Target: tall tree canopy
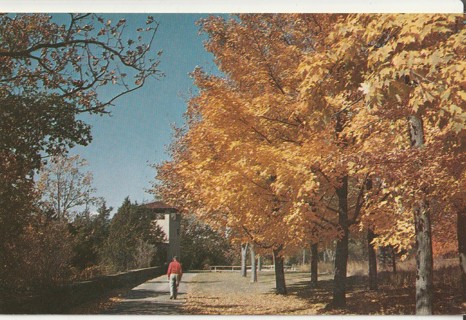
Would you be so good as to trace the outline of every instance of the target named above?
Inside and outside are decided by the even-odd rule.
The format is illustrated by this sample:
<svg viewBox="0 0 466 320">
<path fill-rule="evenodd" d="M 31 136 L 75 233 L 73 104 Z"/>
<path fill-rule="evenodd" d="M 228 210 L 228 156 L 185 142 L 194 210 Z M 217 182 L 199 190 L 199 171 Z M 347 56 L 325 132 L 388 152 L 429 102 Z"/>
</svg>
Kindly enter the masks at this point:
<svg viewBox="0 0 466 320">
<path fill-rule="evenodd" d="M 245 231 L 254 241 L 288 247 L 325 235 L 338 240 L 334 298 L 334 306 L 345 305 L 345 285 L 349 227 L 354 225 L 375 230 L 378 236 L 373 242 L 380 245 L 391 244 L 399 250 L 412 246 L 414 237 L 428 237 L 419 223 L 428 211 L 432 216 L 435 246 L 446 242 L 455 231 L 464 210 L 464 164 L 465 92 L 464 82 L 465 32 L 462 17 L 453 15 L 240 15 L 228 20 L 214 17 L 201 21 L 202 29 L 210 36 L 205 48 L 212 52 L 223 75 L 213 76 L 196 69 L 193 76 L 201 92 L 189 102 L 186 129 L 181 131 L 173 149 L 173 160 L 158 167 L 159 191 L 166 201 L 183 202 L 206 221 Z M 429 257 L 427 245 L 416 255 Z M 419 313 L 428 312 L 428 308 L 418 308 Z"/>
</svg>

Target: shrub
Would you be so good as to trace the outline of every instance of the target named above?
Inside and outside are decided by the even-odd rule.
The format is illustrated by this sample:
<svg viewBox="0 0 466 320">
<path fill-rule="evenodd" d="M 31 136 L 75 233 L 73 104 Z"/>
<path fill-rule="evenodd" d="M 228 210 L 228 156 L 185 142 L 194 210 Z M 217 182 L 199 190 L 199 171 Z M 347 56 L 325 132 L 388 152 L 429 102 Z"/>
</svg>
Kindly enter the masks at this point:
<svg viewBox="0 0 466 320">
<path fill-rule="evenodd" d="M 37 223 L 29 225 L 21 236 L 16 251 L 17 268 L 11 275 L 12 285 L 18 289 L 26 289 L 35 291 L 49 287 L 57 286 L 69 280 L 71 276 L 70 262 L 73 256 L 71 235 L 69 234 L 67 224 L 59 221 L 38 221 Z"/>
</svg>

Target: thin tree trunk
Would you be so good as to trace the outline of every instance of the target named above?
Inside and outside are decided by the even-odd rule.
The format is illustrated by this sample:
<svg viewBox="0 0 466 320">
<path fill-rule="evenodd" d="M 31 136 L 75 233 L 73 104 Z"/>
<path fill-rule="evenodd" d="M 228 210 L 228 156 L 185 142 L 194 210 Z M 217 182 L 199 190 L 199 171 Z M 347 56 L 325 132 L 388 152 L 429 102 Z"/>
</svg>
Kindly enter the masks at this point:
<svg viewBox="0 0 466 320">
<path fill-rule="evenodd" d="M 417 267 L 416 282 L 416 315 L 432 315 L 433 286 L 433 265 L 432 242 L 430 215 L 430 210 L 427 202 L 424 198 L 418 202 L 414 209 L 415 234 L 416 238 L 416 263 Z M 408 116 L 411 147 L 416 148 L 421 148 L 424 144 L 424 136 L 423 125 L 421 117 L 416 115 Z"/>
<path fill-rule="evenodd" d="M 377 267 L 377 257 L 375 247 L 372 242 L 377 237 L 372 228 L 369 227 L 367 233 L 368 249 L 369 271 L 369 290 L 378 290 L 378 281 L 377 276 L 378 278 Z M 372 179 L 366 179 L 366 186 L 367 190 L 372 190 Z"/>
<path fill-rule="evenodd" d="M 311 246 L 311 288 L 317 288 L 318 286 L 318 243 L 313 243 Z"/>
<path fill-rule="evenodd" d="M 371 228 L 369 228 L 367 234 L 368 247 L 369 269 L 369 289 L 372 290 L 377 290 L 378 288 L 377 273 L 377 263 L 376 252 L 373 244 L 372 243 L 376 236 Z"/>
<path fill-rule="evenodd" d="M 278 249 L 274 249 L 273 252 L 275 271 L 276 286 L 276 290 L 277 294 L 279 294 L 286 295 L 287 293 L 284 270 L 284 260 L 283 256 L 280 255 L 281 247 Z"/>
<path fill-rule="evenodd" d="M 262 256 L 258 256 L 258 271 L 261 272 L 262 270 Z"/>
<path fill-rule="evenodd" d="M 381 265 L 382 269 L 386 270 L 388 268 L 387 265 L 387 246 L 382 246 L 380 247 L 379 248 L 379 264 Z"/>
<path fill-rule="evenodd" d="M 246 277 L 247 275 L 247 268 L 246 264 L 247 262 L 247 257 L 248 243 L 246 243 L 241 245 L 241 275 L 242 277 Z"/>
<path fill-rule="evenodd" d="M 305 265 L 306 261 L 306 249 L 303 249 L 303 254 L 302 265 Z"/>
<path fill-rule="evenodd" d="M 336 308 L 346 307 L 346 281 L 347 271 L 348 249 L 348 239 L 349 235 L 348 222 L 348 203 L 347 199 L 348 193 L 348 177 L 344 176 L 341 180 L 341 186 L 336 191 L 339 203 L 339 225 L 343 234 L 342 237 L 337 240 L 336 248 L 335 265 L 334 286 L 333 293 L 333 299 L 330 306 Z"/>
<path fill-rule="evenodd" d="M 430 215 L 427 206 L 421 203 L 417 209 L 416 207 L 415 214 L 416 249 L 416 263 L 417 267 L 416 282 L 416 315 L 432 315 L 433 288 L 433 262 L 432 251 L 431 228 Z"/>
<path fill-rule="evenodd" d="M 392 270 L 393 274 L 396 274 L 397 273 L 396 258 L 396 252 L 393 246 L 391 246 L 391 252 L 392 266 Z"/>
<path fill-rule="evenodd" d="M 458 242 L 459 260 L 461 272 L 462 284 L 462 296 L 463 302 L 466 302 L 466 230 L 466 212 L 458 212 L 457 219 L 457 232 Z"/>
<path fill-rule="evenodd" d="M 251 281 L 252 283 L 257 282 L 257 261 L 255 253 L 255 249 L 254 244 L 251 244 L 250 249 L 251 267 Z"/>
</svg>

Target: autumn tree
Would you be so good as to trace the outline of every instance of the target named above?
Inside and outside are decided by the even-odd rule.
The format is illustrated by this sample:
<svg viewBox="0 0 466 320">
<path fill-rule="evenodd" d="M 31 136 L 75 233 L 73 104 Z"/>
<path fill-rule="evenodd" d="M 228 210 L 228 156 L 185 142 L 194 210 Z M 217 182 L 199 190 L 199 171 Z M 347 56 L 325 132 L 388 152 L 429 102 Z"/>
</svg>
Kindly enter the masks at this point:
<svg viewBox="0 0 466 320">
<path fill-rule="evenodd" d="M 82 172 L 82 169 L 87 165 L 87 161 L 78 155 L 68 157 L 60 155 L 51 158 L 48 166 L 41 169 L 39 173 L 40 175 L 37 184 L 39 191 L 42 196 L 42 209 L 51 219 L 68 220 L 72 220 L 76 214 L 73 210 L 79 209 L 83 210 L 89 210 L 90 205 L 97 204 L 98 199 L 95 195 L 96 189 L 92 186 L 93 178 L 91 172 Z"/>
<path fill-rule="evenodd" d="M 59 152 L 76 144 L 87 144 L 90 140 L 89 127 L 80 120 L 76 120 L 71 105 L 56 97 L 49 95 L 40 95 L 32 97 L 16 96 L 18 95 L 6 96 L 0 95 L 0 172 L 1 176 L 0 195 L 0 217 L 1 241 L 0 260 L 2 264 L 7 266 L 4 270 L 10 269 L 12 249 L 23 227 L 27 225 L 31 212 L 36 212 L 35 204 L 39 196 L 34 188 L 33 174 L 32 170 L 40 168 L 43 155 Z M 2 280 L 5 276 L 1 275 Z"/>
<path fill-rule="evenodd" d="M 42 157 L 61 152 L 77 144 L 86 146 L 90 141 L 90 127 L 75 117 L 82 113 L 101 114 L 109 112 L 108 108 L 118 98 L 143 86 L 149 78 L 159 78 L 163 75 L 158 69 L 158 53 L 150 51 L 157 29 L 157 24 L 153 17 L 148 18 L 137 31 L 139 35 L 133 40 L 126 35 L 127 24 L 124 18 L 117 21 L 111 21 L 94 14 L 76 14 L 51 16 L 46 14 L 0 14 L 0 60 L 1 64 L 0 81 L 1 120 L 0 125 L 0 166 L 2 178 L 1 194 L 0 225 L 2 237 L 0 255 L 0 263 L 10 269 L 9 255 L 15 247 L 15 240 L 29 221 L 33 196 L 33 174 L 41 165 Z M 101 96 L 102 89 L 111 86 L 117 90 L 114 95 Z"/>
<path fill-rule="evenodd" d="M 455 228 L 455 217 L 464 197 L 464 178 L 462 174 L 464 165 L 462 139 L 464 128 L 464 90 L 460 74 L 464 74 L 464 29 L 459 17 L 452 15 L 383 15 L 379 16 L 357 15 L 349 17 L 336 27 L 335 36 L 343 39 L 332 50 L 338 61 L 342 61 L 350 51 L 353 60 L 359 60 L 359 70 L 363 70 L 360 87 L 364 95 L 364 104 L 355 104 L 351 110 L 353 118 L 344 131 L 348 139 L 355 142 L 353 152 L 359 156 L 352 166 L 360 173 L 370 175 L 377 185 L 370 193 L 368 208 L 361 222 L 376 229 L 378 236 L 375 240 L 380 244 L 389 244 L 398 248 L 409 247 L 416 240 L 418 266 L 416 308 L 417 314 L 430 314 L 432 310 L 432 238 L 442 243 Z M 431 230 L 438 232 L 438 236 L 431 237 Z"/>
<path fill-rule="evenodd" d="M 71 14 L 60 24 L 51 16 L 44 14 L 0 14 L 0 60 L 2 64 L 2 71 L 0 77 L 0 98 L 2 102 L 2 151 L 20 159 L 26 170 L 33 170 L 39 168 L 42 151 L 46 154 L 71 147 L 77 144 L 84 145 L 90 142 L 90 131 L 88 126 L 75 116 L 85 112 L 95 114 L 109 113 L 107 108 L 119 97 L 142 87 L 147 79 L 153 77 L 158 78 L 163 75 L 157 68 L 159 62 L 156 55 L 150 51 L 158 25 L 152 17 L 148 17 L 144 28 L 138 28 L 138 39 L 130 39 L 124 34 L 127 27 L 125 18 L 112 22 L 94 14 Z M 116 94 L 105 99 L 100 98 L 100 89 L 109 86 L 116 88 Z"/>
<path fill-rule="evenodd" d="M 433 215 L 434 219 L 443 219 L 443 224 L 433 223 L 434 234 L 443 235 L 454 228 L 457 209 L 462 207 L 464 177 L 462 168 L 461 141 L 464 119 L 460 74 L 465 70 L 460 56 L 464 54 L 462 25 L 450 17 L 395 15 L 241 15 L 229 20 L 214 16 L 201 22 L 202 29 L 210 36 L 205 48 L 214 54 L 221 76 L 208 75 L 198 69 L 192 74 L 200 93 L 189 102 L 186 128 L 173 155 L 173 160 L 159 167 L 159 175 L 167 201 L 187 202 L 200 218 L 212 224 L 231 228 L 242 242 L 253 241 L 257 248 L 269 247 L 277 257 L 299 245 L 315 241 L 319 238 L 337 238 L 333 300 L 330 306 L 343 307 L 346 302 L 346 273 L 350 227 L 373 231 L 377 235 L 369 234 L 370 245 L 390 245 L 397 250 L 410 248 L 417 233 L 415 219 L 421 216 L 419 202 L 427 201 L 444 215 Z M 406 127 L 420 109 L 429 121 L 422 135 L 431 140 L 414 149 Z M 286 291 L 283 274 L 277 273 L 277 283 Z M 426 112 L 435 103 L 443 105 L 437 113 Z M 417 256 L 428 253 L 428 244 Z M 441 158 L 436 157 L 434 150 L 441 151 Z M 430 286 L 418 292 L 431 292 Z"/>
<path fill-rule="evenodd" d="M 19 291 L 23 293 L 28 292 L 36 293 L 68 283 L 73 275 L 71 266 L 73 257 L 73 237 L 69 231 L 68 224 L 63 221 L 49 221 L 42 215 L 38 214 L 28 220 L 26 226 L 15 241 L 15 250 L 11 253 L 14 257 L 13 265 L 14 269 L 7 269 L 2 271 L 8 276 L 1 284 L 6 287 L 2 293 L 8 296 Z"/>
<path fill-rule="evenodd" d="M 300 38 L 311 30 L 316 36 L 323 26 L 314 19 L 299 15 L 297 24 L 278 15 L 241 15 L 236 19 L 226 20 L 214 17 L 201 21 L 202 28 L 210 36 L 205 48 L 215 55 L 217 64 L 226 78 L 206 74 L 198 69 L 192 74 L 201 93 L 191 100 L 188 107 L 188 127 L 174 156 L 174 161 L 160 167 L 158 176 L 165 185 L 165 198 L 169 203 L 177 192 L 166 191 L 172 188 L 185 196 L 180 201 L 186 200 L 195 205 L 196 211 L 201 218 L 214 224 L 222 224 L 234 231 L 240 241 L 254 243 L 256 250 L 272 250 L 276 259 L 277 292 L 286 293 L 283 269 L 283 254 L 311 237 L 310 229 L 315 223 L 326 224 L 311 206 L 312 198 L 317 196 L 309 191 L 316 187 L 315 176 L 308 168 L 309 157 L 303 153 L 298 156 L 301 140 L 299 135 L 303 122 L 293 114 L 297 101 L 299 80 L 294 77 L 302 53 L 298 48 L 312 49 L 313 42 Z M 301 184 L 296 183 L 298 176 Z M 295 223 L 297 218 L 301 223 Z"/>
<path fill-rule="evenodd" d="M 28 220 L 28 216 L 34 209 L 34 200 L 38 197 L 33 190 L 33 181 L 23 179 L 25 172 L 14 157 L 3 153 L 0 158 L 1 177 L 0 182 L 0 244 L 1 248 L 0 253 L 0 262 L 4 267 L 0 269 L 0 287 L 5 288 L 10 288 L 17 281 L 12 281 L 15 277 L 19 262 L 17 258 L 17 246 L 22 240 L 20 236 L 22 231 Z"/>
<path fill-rule="evenodd" d="M 296 110 L 297 115 L 306 123 L 303 133 L 306 138 L 300 151 L 303 154 L 314 155 L 308 166 L 309 170 L 315 174 L 324 191 L 324 195 L 316 200 L 319 207 L 328 209 L 336 214 L 336 221 L 339 234 L 337 238 L 336 249 L 333 299 L 330 306 L 335 307 L 343 307 L 346 303 L 346 281 L 350 227 L 358 223 L 361 211 L 363 206 L 367 180 L 370 175 L 362 173 L 358 176 L 354 167 L 352 150 L 354 142 L 346 136 L 345 131 L 352 120 L 354 114 L 351 110 L 362 103 L 362 94 L 358 89 L 364 70 L 360 63 L 364 61 L 359 53 L 362 49 L 348 44 L 343 36 L 338 33 L 338 23 L 346 20 L 346 16 L 336 17 L 328 32 L 328 36 L 321 40 L 320 46 L 305 55 L 297 71 L 302 73 L 303 78 L 300 87 L 300 99 L 301 103 Z"/>
<path fill-rule="evenodd" d="M 82 121 L 75 118 L 74 106 L 60 98 L 53 95 L 40 94 L 28 97 L 18 95 L 0 96 L 1 102 L 1 124 L 0 129 L 1 134 L 0 147 L 5 156 L 9 154 L 17 159 L 26 170 L 39 169 L 43 155 L 59 153 L 77 144 L 85 145 L 91 141 L 90 128 Z M 23 176 L 27 176 L 28 171 Z"/>
<path fill-rule="evenodd" d="M 465 68 L 464 60 L 466 35 L 460 16 L 422 15 L 418 16 L 385 16 L 378 30 L 379 34 L 385 32 L 388 24 L 395 23 L 400 29 L 378 50 L 373 50 L 369 56 L 370 73 L 366 78 L 368 97 L 376 94 L 383 97 L 374 104 L 381 119 L 389 119 L 394 122 L 407 121 L 408 130 L 396 135 L 412 148 L 401 149 L 395 145 L 391 161 L 405 163 L 393 173 L 404 173 L 405 179 L 401 179 L 403 199 L 402 204 L 414 213 L 417 269 L 416 294 L 416 313 L 421 314 L 431 314 L 433 294 L 432 271 L 432 243 L 434 239 L 440 242 L 449 241 L 443 237 L 455 229 L 455 215 L 460 215 L 464 193 L 464 144 L 465 112 L 464 107 L 466 98 L 461 78 Z M 389 54 L 385 57 L 386 61 L 391 61 L 391 68 L 375 62 L 375 58 L 385 54 L 388 49 Z M 432 236 L 432 231 L 439 232 L 437 236 Z M 372 39 L 373 35 L 368 33 L 367 38 Z M 396 108 L 398 112 L 392 112 Z"/>
<path fill-rule="evenodd" d="M 148 78 L 161 76 L 158 66 L 157 56 L 150 51 L 158 25 L 152 16 L 148 17 L 143 27 L 137 29 L 139 36 L 135 39 L 127 38 L 124 33 L 127 26 L 126 19 L 122 18 L 118 21 L 112 21 L 94 14 L 69 14 L 62 24 L 48 14 L 1 14 L 0 19 L 0 34 L 2 41 L 0 52 L 0 59 L 2 63 L 2 74 L 0 80 L 3 96 L 48 92 L 63 98 L 74 105 L 76 112 L 84 112 L 101 113 L 120 96 L 140 88 Z M 99 100 L 97 88 L 109 85 L 119 85 L 121 92 L 107 100 Z M 61 20 L 64 16 L 56 16 Z"/>
<path fill-rule="evenodd" d="M 101 204 L 95 216 L 91 214 L 91 208 L 98 205 L 103 200 L 95 196 L 95 189 L 92 185 L 93 180 L 91 172 L 83 172 L 83 168 L 87 165 L 86 160 L 77 155 L 72 156 L 56 155 L 49 159 L 49 163 L 40 170 L 36 185 L 37 191 L 41 197 L 39 201 L 39 208 L 46 219 L 67 222 L 72 238 L 69 245 L 73 250 L 73 257 L 70 264 L 80 272 L 87 267 L 96 267 L 99 262 L 99 252 L 108 234 L 109 214 L 111 209 L 106 208 L 105 202 Z"/>
</svg>

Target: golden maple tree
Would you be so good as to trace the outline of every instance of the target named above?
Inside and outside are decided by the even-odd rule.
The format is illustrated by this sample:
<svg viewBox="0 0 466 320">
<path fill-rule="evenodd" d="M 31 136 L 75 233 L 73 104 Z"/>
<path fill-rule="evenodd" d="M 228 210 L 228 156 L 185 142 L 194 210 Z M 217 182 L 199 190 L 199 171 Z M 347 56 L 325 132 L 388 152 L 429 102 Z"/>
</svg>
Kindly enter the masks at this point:
<svg viewBox="0 0 466 320">
<path fill-rule="evenodd" d="M 380 244 L 390 244 L 401 248 L 410 246 L 416 236 L 417 250 L 416 258 L 420 261 L 417 280 L 417 313 L 428 314 L 432 312 L 432 240 L 430 226 L 432 220 L 438 246 L 451 240 L 449 236 L 457 223 L 459 237 L 462 231 L 460 225 L 464 203 L 464 138 L 465 113 L 464 109 L 465 33 L 461 17 L 452 15 L 354 15 L 348 17 L 335 27 L 335 31 L 330 37 L 330 46 L 326 54 L 330 61 L 336 61 L 336 66 L 312 61 L 313 56 L 303 67 L 306 72 L 311 72 L 303 86 L 305 93 L 315 86 L 321 90 L 323 81 L 315 76 L 314 67 L 324 64 L 324 70 L 331 68 L 342 68 L 348 72 L 341 80 L 344 84 L 344 90 L 328 91 L 328 87 L 321 96 L 340 97 L 346 94 L 336 105 L 344 106 L 349 101 L 346 88 L 360 84 L 360 90 L 364 95 L 364 104 L 354 103 L 350 108 L 351 119 L 343 130 L 347 140 L 352 141 L 353 160 L 347 163 L 356 174 L 363 174 L 379 182 L 378 187 L 365 196 L 369 199 L 361 224 L 374 226 L 381 235 L 374 241 Z M 351 73 L 351 62 L 356 61 L 355 73 Z"/>
<path fill-rule="evenodd" d="M 175 152 L 176 161 L 165 166 L 177 166 L 167 170 L 159 170 L 160 174 L 170 171 L 169 175 L 179 174 L 177 181 L 184 181 L 182 188 L 189 189 L 190 201 L 203 204 L 196 211 L 204 219 L 236 231 L 242 241 L 252 241 L 260 248 L 271 250 L 281 259 L 284 252 L 294 249 L 312 238 L 316 239 L 320 230 L 335 235 L 335 228 L 310 205 L 314 197 L 321 197 L 315 175 L 309 171 L 308 158 L 301 153 L 303 121 L 295 115 L 300 79 L 295 72 L 304 51 L 299 45 L 311 51 L 312 44 L 307 44 L 296 34 L 305 35 L 305 31 L 295 28 L 296 24 L 286 17 L 274 15 L 240 15 L 241 23 L 235 19 L 227 20 L 213 17 L 201 22 L 202 29 L 210 35 L 206 48 L 214 53 L 218 67 L 227 77 L 207 75 L 200 70 L 194 71 L 193 76 L 200 91 L 199 95 L 190 101 L 188 111 L 188 130 L 178 143 L 180 151 Z M 308 31 L 322 26 L 305 16 L 298 16 L 297 21 Z"/>
<path fill-rule="evenodd" d="M 200 22 L 201 28 L 209 37 L 205 48 L 213 54 L 221 75 L 209 75 L 197 68 L 192 74 L 200 93 L 189 101 L 186 127 L 175 142 L 171 161 L 158 167 L 159 191 L 165 200 L 185 208 L 218 228 L 228 228 L 239 242 L 251 241 L 264 248 L 275 250 L 278 256 L 320 238 L 337 240 L 337 257 L 333 306 L 345 306 L 345 284 L 349 233 L 352 225 L 377 232 L 373 245 L 391 245 L 399 250 L 411 247 L 415 236 L 425 235 L 418 230 L 420 216 L 432 219 L 434 247 L 441 247 L 452 238 L 447 237 L 463 218 L 465 181 L 464 167 L 465 33 L 460 17 L 452 15 L 239 15 L 229 19 L 211 17 Z M 429 255 L 427 247 L 417 252 L 427 263 Z M 418 309 L 419 313 L 430 312 L 428 307 Z"/>
</svg>

